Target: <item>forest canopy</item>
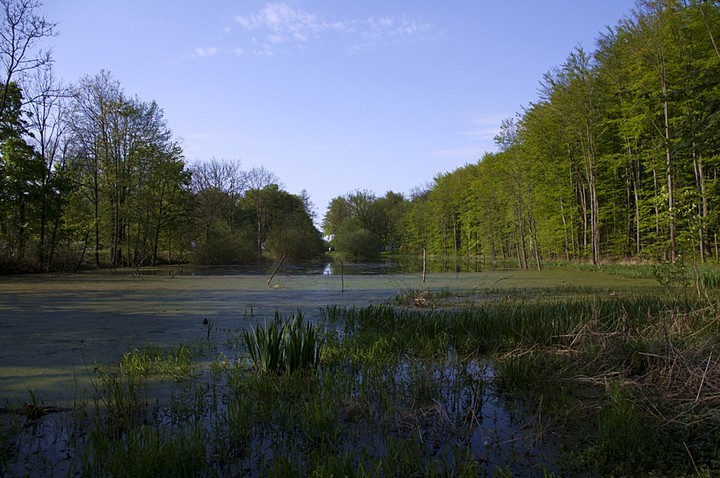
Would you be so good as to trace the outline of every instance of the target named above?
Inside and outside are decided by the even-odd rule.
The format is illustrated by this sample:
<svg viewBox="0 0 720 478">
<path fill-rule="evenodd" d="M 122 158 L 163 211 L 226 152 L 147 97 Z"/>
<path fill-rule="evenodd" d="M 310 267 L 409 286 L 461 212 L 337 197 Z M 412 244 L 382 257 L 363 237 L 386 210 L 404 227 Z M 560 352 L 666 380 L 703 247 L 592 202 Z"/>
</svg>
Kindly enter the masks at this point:
<svg viewBox="0 0 720 478">
<path fill-rule="evenodd" d="M 452 172 L 437 175 L 428 186 L 406 195 L 389 191 L 382 197 L 362 188 L 332 200 L 323 216 L 323 231 L 342 258 L 359 261 L 376 259 L 382 251 L 512 261 L 522 268 L 537 267 L 549 260 L 598 262 L 617 259 L 706 261 L 719 258 L 720 202 L 720 137 L 718 133 L 720 98 L 720 4 L 697 0 L 640 0 L 631 14 L 598 36 L 595 52 L 576 47 L 562 64 L 551 68 L 539 81 L 539 98 L 502 124 L 496 139 L 497 151 Z M 44 18 L 37 0 L 0 0 L 0 65 L 4 74 L 0 81 L 0 271 L 75 270 L 82 267 L 132 267 L 192 261 L 202 264 L 245 264 L 268 260 L 310 261 L 324 254 L 324 240 L 314 224 L 313 207 L 305 190 L 298 195 L 283 190 L 278 177 L 261 167 L 243 171 L 239 161 L 212 160 L 188 163 L 158 104 L 127 93 L 108 71 L 88 75 L 67 86 L 54 79 L 51 54 L 41 49 L 43 41 L 56 34 L 55 25 Z"/>
</svg>

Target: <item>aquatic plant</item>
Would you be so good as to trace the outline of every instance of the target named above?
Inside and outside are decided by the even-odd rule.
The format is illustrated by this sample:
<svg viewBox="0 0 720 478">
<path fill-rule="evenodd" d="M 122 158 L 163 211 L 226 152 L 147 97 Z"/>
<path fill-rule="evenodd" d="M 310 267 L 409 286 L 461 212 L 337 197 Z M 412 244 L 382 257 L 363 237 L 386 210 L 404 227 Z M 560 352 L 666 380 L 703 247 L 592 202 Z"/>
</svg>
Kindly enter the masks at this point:
<svg viewBox="0 0 720 478">
<path fill-rule="evenodd" d="M 280 373 L 285 372 L 292 373 L 298 370 L 319 366 L 324 341 L 318 332 L 316 326 L 304 320 L 303 313 L 299 311 L 284 321 L 277 311 L 274 320 L 269 323 L 259 324 L 249 331 L 244 331 L 243 336 L 252 361 L 255 368 L 264 372 Z"/>
<path fill-rule="evenodd" d="M 278 313 L 276 312 L 275 320 L 267 324 L 257 324 L 253 330 L 243 332 L 243 336 L 249 353 L 253 363 L 256 368 L 264 372 L 278 372 L 282 370 L 284 366 L 283 352 L 284 354 L 283 339 L 285 331 L 285 324 L 282 324 Z"/>
</svg>

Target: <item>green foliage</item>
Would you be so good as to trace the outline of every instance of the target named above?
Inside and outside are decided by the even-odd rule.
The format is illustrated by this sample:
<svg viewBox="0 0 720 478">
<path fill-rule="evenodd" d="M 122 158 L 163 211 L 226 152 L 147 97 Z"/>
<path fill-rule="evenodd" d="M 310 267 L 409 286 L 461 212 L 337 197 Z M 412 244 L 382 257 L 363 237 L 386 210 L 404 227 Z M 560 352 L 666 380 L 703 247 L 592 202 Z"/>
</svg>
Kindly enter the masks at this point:
<svg viewBox="0 0 720 478">
<path fill-rule="evenodd" d="M 43 190 L 45 172 L 43 160 L 26 141 L 27 127 L 26 112 L 22 110 L 23 93 L 17 84 L 11 83 L 6 87 L 0 84 L 0 90 L 4 91 L 3 111 L 0 120 L 0 272 L 11 270 L 31 270 L 37 267 L 37 260 L 33 240 L 38 232 L 40 224 L 36 219 L 42 212 Z"/>
<path fill-rule="evenodd" d="M 244 264 L 258 261 L 265 254 L 297 263 L 317 259 L 325 249 L 320 233 L 314 225 L 312 207 L 306 193 L 296 196 L 281 190 L 274 175 L 259 167 L 245 173 L 236 164 L 213 162 L 186 168 L 181 147 L 174 141 L 159 105 L 126 95 L 119 84 L 107 71 L 81 79 L 75 93 L 64 100 L 44 98 L 41 104 L 33 105 L 34 117 L 25 108 L 22 92 L 14 83 L 3 89 L 7 94 L 0 129 L 0 272 L 111 266 L 138 268 L 142 266 L 189 261 L 211 265 Z M 55 110 L 41 110 L 48 103 L 72 112 L 68 120 Z M 39 113 L 57 119 L 58 124 L 39 124 Z M 58 131 L 66 131 L 64 138 L 46 135 Z M 31 128 L 48 130 L 30 137 Z"/>
<path fill-rule="evenodd" d="M 380 253 L 380 242 L 377 237 L 369 231 L 358 226 L 353 220 L 344 222 L 340 231 L 336 233 L 332 242 L 337 253 L 351 261 L 357 262 L 377 260 Z"/>
<path fill-rule="evenodd" d="M 634 400 L 616 382 L 610 385 L 608 401 L 603 407 L 598 417 L 598 443 L 589 452 L 598 463 L 596 465 L 603 469 L 615 469 L 619 464 L 629 470 L 635 465 L 634 460 L 641 454 L 643 441 L 652 436 L 652 427 L 641 417 Z"/>
<path fill-rule="evenodd" d="M 292 475 L 417 476 L 555 476 L 713 476 L 718 470 L 717 358 L 719 324 L 712 301 L 673 298 L 660 288 L 612 293 L 574 286 L 560 289 L 497 290 L 438 290 L 429 295 L 434 308 L 411 308 L 405 299 L 400 306 L 326 307 L 320 320 L 327 321 L 321 339 L 300 312 L 284 320 L 278 313 L 273 321 L 227 339 L 232 349 L 243 339 L 259 373 L 248 370 L 242 360 L 227 360 L 222 352 L 208 367 L 209 373 L 194 374 L 192 349 L 185 346 L 169 349 L 149 346 L 124 354 L 117 369 L 99 370 L 95 412 L 74 430 L 82 439 L 64 444 L 77 471 L 89 476 L 154 476 L 170 471 L 180 476 Z M 313 373 L 291 373 L 311 366 Z M 160 390 L 151 388 L 169 377 Z"/>
<path fill-rule="evenodd" d="M 687 264 L 718 260 L 720 140 L 715 132 L 720 124 L 720 61 L 714 33 L 720 24 L 720 6 L 713 2 L 641 1 L 629 17 L 599 36 L 594 54 L 577 47 L 559 67 L 552 67 L 541 79 L 540 97 L 515 117 L 503 121 L 497 140 L 499 150 L 457 170 L 436 176 L 428 190 L 414 192 L 409 199 L 389 191 L 383 198 L 362 189 L 332 200 L 322 221 L 325 234 L 334 236 L 335 248 L 349 260 L 375 260 L 379 251 L 397 248 L 414 254 L 424 251 L 445 261 L 451 256 L 491 266 L 540 267 L 544 261 L 604 262 L 624 258 L 674 263 L 681 256 Z M 323 249 L 306 193 L 296 196 L 281 190 L 276 177 L 262 168 L 242 172 L 238 163 L 211 162 L 188 168 L 158 105 L 126 94 L 107 71 L 81 80 L 68 106 L 56 103 L 73 112 L 63 125 L 39 125 L 40 102 L 29 106 L 13 76 L 4 88 L 4 108 L 0 122 L 0 270 L 33 270 L 107 265 L 131 267 L 192 259 L 205 264 L 244 263 L 264 255 L 300 262 L 316 259 Z M 40 145 L 42 128 L 67 132 L 67 138 L 52 138 L 51 144 Z"/>
<path fill-rule="evenodd" d="M 686 288 L 689 284 L 689 280 L 688 271 L 684 265 L 680 263 L 663 263 L 654 267 L 654 275 L 657 281 L 662 285 L 669 288 Z"/>
<path fill-rule="evenodd" d="M 402 195 L 389 191 L 384 197 L 378 198 L 373 194 L 367 191 L 357 191 L 344 197 L 333 198 L 323 219 L 323 228 L 326 234 L 333 237 L 332 243 L 338 253 L 350 261 L 358 261 L 376 260 L 382 249 L 393 249 L 400 246 L 402 239 L 402 226 L 407 209 L 408 203 Z"/>
<path fill-rule="evenodd" d="M 273 197 L 268 199 L 268 214 L 270 218 L 267 235 L 264 241 L 267 252 L 274 255 L 278 259 L 284 257 L 288 261 L 298 263 L 315 259 L 324 251 L 324 243 L 320 234 L 314 225 L 310 214 L 302 198 L 274 188 L 271 192 Z"/>
<path fill-rule="evenodd" d="M 250 331 L 244 331 L 243 335 L 252 360 L 256 368 L 264 372 L 279 372 L 285 368 L 284 357 L 284 346 L 285 328 L 286 324 L 282 324 L 279 313 L 276 313 L 275 320 L 270 323 L 265 325 L 257 324 L 255 328 Z"/>
<path fill-rule="evenodd" d="M 200 476 L 207 472 L 206 455 L 203 436 L 200 430 L 190 429 L 182 433 L 169 435 L 160 428 L 149 426 L 141 426 L 126 433 L 122 440 L 109 437 L 100 430 L 93 431 L 90 435 L 84 456 L 82 471 L 84 476 L 145 477 L 171 476 L 182 477 Z"/>
<path fill-rule="evenodd" d="M 172 139 L 172 133 L 168 128 L 161 109 L 155 102 L 144 102 L 136 97 L 127 97 L 117 81 L 107 72 L 103 71 L 98 75 L 82 79 L 73 98 L 73 115 L 70 127 L 71 144 L 76 145 L 67 160 L 83 193 L 71 199 L 90 203 L 74 206 L 87 212 L 82 217 L 85 248 L 92 250 L 91 259 L 97 268 L 106 262 L 116 267 L 136 267 L 157 263 L 165 245 L 169 250 L 165 255 L 172 256 L 173 241 L 165 235 L 170 231 L 177 233 L 189 220 L 189 176 L 185 170 L 181 149 Z M 174 248 L 178 248 L 179 238 L 175 238 Z"/>
<path fill-rule="evenodd" d="M 203 265 L 235 265 L 253 263 L 258 262 L 258 257 L 257 250 L 255 246 L 255 236 L 252 230 L 247 230 L 231 231 L 219 224 L 212 228 L 205 239 L 201 239 L 192 255 L 192 259 L 193 263 Z"/>
</svg>

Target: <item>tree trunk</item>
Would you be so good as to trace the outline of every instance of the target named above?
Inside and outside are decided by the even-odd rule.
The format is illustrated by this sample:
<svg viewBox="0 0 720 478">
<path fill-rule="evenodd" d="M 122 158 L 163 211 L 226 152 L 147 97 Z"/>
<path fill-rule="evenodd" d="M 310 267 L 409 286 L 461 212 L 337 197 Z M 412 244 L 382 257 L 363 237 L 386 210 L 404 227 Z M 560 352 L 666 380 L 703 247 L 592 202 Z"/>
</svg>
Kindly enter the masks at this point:
<svg viewBox="0 0 720 478">
<path fill-rule="evenodd" d="M 640 162 L 638 157 L 635 162 L 635 168 L 633 182 L 633 189 L 635 204 L 635 214 L 636 254 L 639 256 L 642 250 L 641 243 L 641 227 L 640 200 L 639 195 L 640 173 Z"/>
<path fill-rule="evenodd" d="M 705 180 L 705 169 L 701 158 L 697 154 L 693 149 L 693 159 L 695 174 L 697 194 L 698 194 L 697 214 L 698 228 L 698 247 L 701 263 L 704 263 L 707 256 L 709 255 L 706 246 L 707 239 L 706 234 L 706 226 L 708 218 L 708 201 Z"/>
<path fill-rule="evenodd" d="M 675 204 L 674 197 L 674 189 L 672 169 L 672 154 L 670 146 L 670 123 L 668 95 L 667 84 L 663 67 L 662 82 L 662 90 L 664 99 L 663 103 L 664 123 L 664 133 L 666 170 L 668 193 L 669 232 L 670 245 L 670 249 L 669 253 L 671 262 L 674 263 L 676 259 L 676 237 L 674 213 L 674 208 Z"/>
<path fill-rule="evenodd" d="M 93 172 L 94 176 L 93 194 L 94 210 L 94 226 L 95 242 L 94 247 L 95 263 L 95 267 L 99 269 L 100 267 L 100 228 L 99 205 L 99 195 L 98 172 L 97 161 Z M 85 243 L 86 246 L 87 241 Z"/>
</svg>

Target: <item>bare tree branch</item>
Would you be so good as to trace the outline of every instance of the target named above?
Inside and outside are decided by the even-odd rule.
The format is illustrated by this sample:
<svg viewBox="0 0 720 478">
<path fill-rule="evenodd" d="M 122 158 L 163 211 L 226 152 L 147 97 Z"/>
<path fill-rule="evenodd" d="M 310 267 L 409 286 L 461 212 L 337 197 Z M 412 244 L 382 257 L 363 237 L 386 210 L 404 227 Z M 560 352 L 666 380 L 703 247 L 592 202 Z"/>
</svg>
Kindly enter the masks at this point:
<svg viewBox="0 0 720 478">
<path fill-rule="evenodd" d="M 0 121 L 3 117 L 7 106 L 9 86 L 11 82 L 20 80 L 25 73 L 50 66 L 52 62 L 51 51 L 35 50 L 38 42 L 44 38 L 54 36 L 56 24 L 48 21 L 38 12 L 42 5 L 38 0 L 0 0 L 0 67 L 4 76 L 0 98 Z"/>
</svg>

